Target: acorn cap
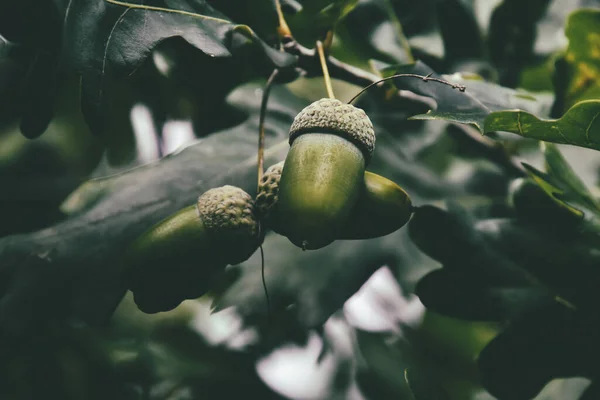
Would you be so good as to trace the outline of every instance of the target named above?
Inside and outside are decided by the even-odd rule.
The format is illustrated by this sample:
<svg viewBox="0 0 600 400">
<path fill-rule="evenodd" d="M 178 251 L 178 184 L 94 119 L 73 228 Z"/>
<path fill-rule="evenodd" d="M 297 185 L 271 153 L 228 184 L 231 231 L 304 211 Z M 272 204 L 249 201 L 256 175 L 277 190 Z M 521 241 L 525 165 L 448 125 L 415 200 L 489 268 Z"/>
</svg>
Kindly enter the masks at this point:
<svg viewBox="0 0 600 400">
<path fill-rule="evenodd" d="M 250 195 L 240 188 L 228 185 L 211 189 L 198 197 L 197 208 L 202 222 L 209 231 L 219 249 L 224 251 L 228 264 L 236 264 L 244 261 L 252 255 L 259 245 L 259 232 L 258 221 L 255 215 L 253 201 Z"/>
<path fill-rule="evenodd" d="M 297 136 L 307 133 L 330 133 L 338 135 L 345 138 L 356 145 L 360 149 L 364 155 L 366 163 L 370 160 L 374 150 L 375 140 L 374 128 L 369 118 L 363 110 L 335 99 L 324 98 L 314 102 L 305 108 L 296 116 L 290 129 L 289 138 L 290 146 Z"/>
<path fill-rule="evenodd" d="M 265 217 L 278 199 L 278 195 L 279 183 L 283 169 L 284 161 L 278 163 L 271 166 L 265 171 L 259 184 L 255 204 L 255 208 L 258 216 L 261 218 Z"/>
</svg>

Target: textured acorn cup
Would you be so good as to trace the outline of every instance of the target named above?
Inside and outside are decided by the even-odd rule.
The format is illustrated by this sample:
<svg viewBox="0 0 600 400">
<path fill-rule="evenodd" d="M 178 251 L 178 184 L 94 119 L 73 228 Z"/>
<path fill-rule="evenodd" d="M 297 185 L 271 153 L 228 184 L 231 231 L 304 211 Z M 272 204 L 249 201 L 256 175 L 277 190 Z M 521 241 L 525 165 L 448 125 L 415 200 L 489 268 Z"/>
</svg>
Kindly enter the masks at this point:
<svg viewBox="0 0 600 400">
<path fill-rule="evenodd" d="M 279 184 L 283 168 L 284 160 L 269 167 L 264 173 L 258 185 L 257 196 L 256 195 L 255 208 L 259 219 L 264 220 L 264 219 L 268 220 L 271 215 L 270 211 L 277 202 L 278 198 Z"/>
<path fill-rule="evenodd" d="M 365 167 L 370 159 L 374 148 L 375 137 L 372 123 L 364 111 L 353 106 L 334 99 L 321 99 L 308 106 L 297 115 L 290 129 L 290 150 L 286 158 L 279 187 L 278 200 L 278 215 L 282 233 L 294 244 L 304 249 L 316 249 L 326 246 L 336 239 L 358 197 L 362 183 Z"/>
<path fill-rule="evenodd" d="M 197 204 L 199 216 L 203 223 L 210 232 L 215 244 L 228 264 L 237 264 L 246 260 L 255 252 L 259 245 L 259 228 L 252 198 L 249 194 L 237 187 L 226 185 L 225 186 L 209 190 L 199 197 Z"/>
<path fill-rule="evenodd" d="M 172 309 L 185 299 L 199 297 L 209 290 L 212 280 L 229 264 L 237 264 L 249 258 L 259 246 L 258 225 L 251 197 L 241 189 L 231 186 L 225 186 L 207 191 L 199 197 L 197 204 L 185 208 L 161 221 L 143 234 L 128 248 L 124 261 L 124 272 L 127 285 L 134 294 L 134 298 L 139 308 L 146 313 L 153 313 Z"/>
<path fill-rule="evenodd" d="M 357 202 L 348 217 L 340 234 L 336 239 L 347 240 L 361 240 L 383 236 L 398 230 L 408 222 L 412 213 L 412 205 L 410 197 L 400 186 L 385 177 L 366 171 L 364 175 L 364 184 Z M 259 185 L 256 201 L 256 208 L 266 227 L 278 233 L 282 230 L 279 223 L 277 204 L 278 200 L 278 187 L 283 167 L 283 161 L 268 168 Z"/>
</svg>

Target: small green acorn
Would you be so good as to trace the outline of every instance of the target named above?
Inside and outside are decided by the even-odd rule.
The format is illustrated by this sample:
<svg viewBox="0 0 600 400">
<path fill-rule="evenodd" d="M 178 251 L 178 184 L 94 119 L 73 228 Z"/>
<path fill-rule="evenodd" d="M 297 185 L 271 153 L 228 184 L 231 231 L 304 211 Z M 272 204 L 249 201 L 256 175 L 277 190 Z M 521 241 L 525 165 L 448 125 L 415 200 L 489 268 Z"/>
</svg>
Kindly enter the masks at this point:
<svg viewBox="0 0 600 400">
<path fill-rule="evenodd" d="M 380 175 L 366 171 L 364 177 L 364 185 L 359 199 L 338 238 L 344 240 L 359 240 L 380 237 L 391 233 L 401 228 L 408 222 L 412 215 L 413 209 L 411 198 L 405 190 L 394 182 Z"/>
<path fill-rule="evenodd" d="M 170 310 L 186 299 L 199 297 L 209 290 L 213 281 L 227 265 L 243 262 L 253 254 L 260 244 L 259 228 L 252 197 L 240 188 L 227 185 L 222 187 L 211 189 L 200 196 L 196 204 L 185 208 L 161 221 L 140 236 L 128 247 L 123 261 L 125 282 L 133 293 L 135 302 L 142 311 L 149 313 Z"/>
<path fill-rule="evenodd" d="M 278 217 L 283 234 L 294 244 L 304 249 L 317 249 L 328 245 L 338 237 L 350 212 L 356 203 L 363 183 L 365 168 L 373 153 L 375 141 L 373 125 L 363 110 L 335 99 L 326 99 L 315 101 L 297 115 L 290 129 L 289 140 L 291 147 L 285 161 L 278 192 Z"/>
<path fill-rule="evenodd" d="M 411 216 L 413 210 L 410 196 L 398 185 L 385 177 L 366 171 L 364 175 L 364 181 L 357 201 L 344 224 L 342 229 L 336 240 L 361 240 L 383 236 L 398 230 L 407 223 Z M 256 202 L 257 214 L 266 227 L 280 234 L 285 230 L 281 225 L 281 221 L 278 215 L 278 200 L 279 184 L 284 165 L 283 161 L 269 167 L 265 172 L 258 187 Z"/>
</svg>

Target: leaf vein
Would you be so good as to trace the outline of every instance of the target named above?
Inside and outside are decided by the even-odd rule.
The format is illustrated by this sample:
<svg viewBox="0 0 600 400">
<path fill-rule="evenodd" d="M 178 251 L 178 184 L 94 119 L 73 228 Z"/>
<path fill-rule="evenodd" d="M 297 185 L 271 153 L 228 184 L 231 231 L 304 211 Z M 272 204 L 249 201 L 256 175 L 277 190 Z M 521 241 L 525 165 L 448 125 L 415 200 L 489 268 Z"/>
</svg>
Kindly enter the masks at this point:
<svg viewBox="0 0 600 400">
<path fill-rule="evenodd" d="M 108 51 L 111 39 L 115 31 L 117 26 L 122 20 L 130 9 L 129 7 L 122 13 L 113 26 L 110 32 L 105 45 L 104 54 L 102 64 L 102 68 L 100 78 L 100 83 L 98 101 L 102 101 L 101 100 L 103 93 L 103 80 L 105 73 L 108 55 Z"/>
<path fill-rule="evenodd" d="M 220 18 L 213 17 L 205 15 L 182 10 L 172 9 L 161 7 L 139 4 L 124 2 L 116 0 L 104 0 L 108 3 L 120 6 L 127 7 L 130 9 L 138 9 L 154 11 L 165 12 L 179 14 L 213 21 L 221 23 L 230 24 L 233 22 Z"/>
<path fill-rule="evenodd" d="M 589 136 L 589 132 L 591 128 L 591 127 L 596 119 L 600 114 L 600 112 L 598 112 L 591 120 L 586 129 L 586 140 L 588 145 L 592 144 Z"/>
<path fill-rule="evenodd" d="M 558 125 L 554 126 L 560 135 L 564 140 L 566 144 L 572 144 L 570 140 L 564 135 Z"/>
</svg>

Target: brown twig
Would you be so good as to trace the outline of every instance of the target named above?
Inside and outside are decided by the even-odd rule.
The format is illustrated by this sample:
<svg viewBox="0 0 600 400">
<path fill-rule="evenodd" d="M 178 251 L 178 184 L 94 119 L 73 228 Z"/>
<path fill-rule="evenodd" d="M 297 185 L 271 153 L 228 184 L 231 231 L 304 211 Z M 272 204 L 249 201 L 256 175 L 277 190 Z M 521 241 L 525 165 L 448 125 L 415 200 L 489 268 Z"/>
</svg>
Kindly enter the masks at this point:
<svg viewBox="0 0 600 400">
<path fill-rule="evenodd" d="M 278 23 L 277 32 L 279 37 L 281 38 L 288 37 L 292 37 L 292 34 L 290 29 L 284 17 L 281 6 L 280 1 L 281 0 L 275 0 L 275 7 L 277 12 L 278 18 Z"/>
<path fill-rule="evenodd" d="M 267 312 L 268 320 L 270 320 L 271 316 L 271 308 L 270 299 L 267 286 L 265 275 L 265 259 L 263 247 L 261 244 L 259 247 L 260 251 L 261 261 L 261 278 L 265 295 L 266 304 L 267 308 Z"/>
<path fill-rule="evenodd" d="M 259 139 L 258 144 L 257 163 L 257 167 L 258 183 L 259 185 L 263 175 L 264 167 L 264 158 L 265 136 L 265 124 L 266 110 L 269 96 L 272 85 L 280 70 L 276 69 L 271 73 L 268 79 L 265 86 L 262 97 L 260 110 L 259 121 Z"/>
<path fill-rule="evenodd" d="M 422 75 L 414 74 L 398 74 L 383 78 L 377 81 L 373 82 L 365 87 L 359 92 L 347 103 L 350 104 L 363 93 L 367 90 L 376 85 L 385 81 L 398 78 L 416 78 L 421 79 L 425 82 L 432 81 L 450 86 L 454 89 L 457 89 L 463 93 L 467 88 L 463 85 L 453 83 L 437 78 L 431 77 L 431 74 L 426 76 Z"/>
<path fill-rule="evenodd" d="M 330 76 L 327 65 L 327 61 L 323 47 L 322 41 L 317 41 L 316 44 L 317 49 L 325 83 L 326 90 L 329 98 L 335 99 L 335 97 L 332 86 Z"/>
<path fill-rule="evenodd" d="M 328 68 L 330 76 L 343 81 L 362 87 L 366 86 L 379 79 L 379 76 L 342 62 L 334 57 L 328 56 Z M 301 45 L 291 38 L 288 38 L 284 44 L 284 50 L 289 53 L 298 56 L 298 68 L 302 70 L 306 77 L 322 76 L 322 71 L 316 49 L 309 49 Z"/>
</svg>

